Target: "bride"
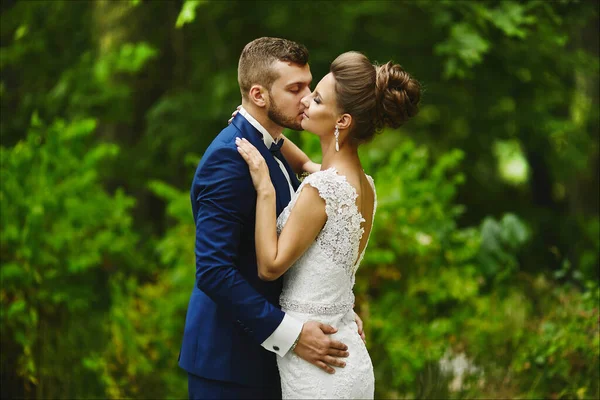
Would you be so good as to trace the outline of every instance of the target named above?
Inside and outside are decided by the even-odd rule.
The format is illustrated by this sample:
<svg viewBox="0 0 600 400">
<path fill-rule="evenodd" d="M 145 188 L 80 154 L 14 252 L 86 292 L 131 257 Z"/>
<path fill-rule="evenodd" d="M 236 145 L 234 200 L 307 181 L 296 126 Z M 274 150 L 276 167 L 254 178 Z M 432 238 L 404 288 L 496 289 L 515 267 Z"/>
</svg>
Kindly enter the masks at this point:
<svg viewBox="0 0 600 400">
<path fill-rule="evenodd" d="M 306 177 L 280 216 L 276 219 L 276 197 L 263 156 L 245 139 L 236 139 L 238 150 L 248 165 L 257 194 L 255 239 L 259 275 L 262 280 L 275 280 L 285 273 L 283 290 L 280 299 L 282 310 L 301 321 L 318 321 L 339 328 L 332 338 L 348 345 L 348 355 L 345 368 L 336 369 L 334 374 L 329 374 L 322 369 L 305 362 L 292 351 L 277 360 L 280 373 L 283 398 L 374 398 L 374 377 L 371 359 L 356 326 L 353 309 L 355 273 L 364 255 L 372 228 L 377 201 L 373 179 L 364 173 L 358 154 L 358 145 L 368 141 L 385 126 L 397 128 L 417 113 L 420 96 L 420 84 L 398 65 L 390 62 L 376 67 L 361 53 L 347 52 L 336 58 L 331 65 L 330 72 L 318 84 L 314 91 L 302 100 L 305 109 L 301 127 L 319 136 L 323 155 L 321 170 Z"/>
</svg>

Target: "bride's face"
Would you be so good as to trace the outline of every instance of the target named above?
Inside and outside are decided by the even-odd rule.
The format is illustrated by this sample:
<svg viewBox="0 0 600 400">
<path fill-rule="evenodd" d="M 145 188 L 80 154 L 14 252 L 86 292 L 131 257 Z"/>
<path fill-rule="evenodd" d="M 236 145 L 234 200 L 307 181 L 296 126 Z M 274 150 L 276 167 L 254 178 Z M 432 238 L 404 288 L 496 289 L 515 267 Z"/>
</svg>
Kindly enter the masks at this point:
<svg viewBox="0 0 600 400">
<path fill-rule="evenodd" d="M 336 102 L 335 85 L 335 79 L 330 72 L 318 83 L 314 91 L 310 94 L 302 99 L 302 103 L 305 107 L 303 118 L 301 124 L 303 129 L 313 133 L 319 136 L 329 135 L 333 135 L 338 115 L 338 111 Z"/>
</svg>

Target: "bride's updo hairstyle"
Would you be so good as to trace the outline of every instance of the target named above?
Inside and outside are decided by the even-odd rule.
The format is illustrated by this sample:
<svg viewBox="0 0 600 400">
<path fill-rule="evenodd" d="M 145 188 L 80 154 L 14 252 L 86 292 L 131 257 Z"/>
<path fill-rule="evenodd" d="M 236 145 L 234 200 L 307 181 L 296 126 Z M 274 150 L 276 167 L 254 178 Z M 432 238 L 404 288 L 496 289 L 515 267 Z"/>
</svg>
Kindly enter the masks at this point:
<svg viewBox="0 0 600 400">
<path fill-rule="evenodd" d="M 418 113 L 421 90 L 419 82 L 412 78 L 400 65 L 389 62 L 381 66 L 373 65 L 365 55 L 357 52 L 346 52 L 337 57 L 330 66 L 330 70 L 336 81 L 335 87 L 338 108 L 341 112 L 350 114 L 353 119 L 353 124 L 349 133 L 350 137 L 358 143 L 366 142 L 372 139 L 374 135 L 385 127 L 398 128 Z"/>
</svg>

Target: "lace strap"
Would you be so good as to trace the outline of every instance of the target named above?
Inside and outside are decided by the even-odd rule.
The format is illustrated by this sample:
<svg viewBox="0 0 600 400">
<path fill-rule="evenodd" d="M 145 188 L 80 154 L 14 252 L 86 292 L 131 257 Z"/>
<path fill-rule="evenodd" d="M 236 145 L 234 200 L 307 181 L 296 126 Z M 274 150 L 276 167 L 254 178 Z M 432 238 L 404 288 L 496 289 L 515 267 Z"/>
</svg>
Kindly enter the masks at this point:
<svg viewBox="0 0 600 400">
<path fill-rule="evenodd" d="M 338 175 L 333 167 L 326 170 L 316 172 L 310 175 L 303 181 L 303 185 L 309 185 L 317 189 L 320 197 L 325 200 L 326 206 L 326 212 L 329 219 L 342 213 L 348 206 L 355 206 L 357 195 L 351 186 L 346 182 L 344 177 Z"/>
</svg>

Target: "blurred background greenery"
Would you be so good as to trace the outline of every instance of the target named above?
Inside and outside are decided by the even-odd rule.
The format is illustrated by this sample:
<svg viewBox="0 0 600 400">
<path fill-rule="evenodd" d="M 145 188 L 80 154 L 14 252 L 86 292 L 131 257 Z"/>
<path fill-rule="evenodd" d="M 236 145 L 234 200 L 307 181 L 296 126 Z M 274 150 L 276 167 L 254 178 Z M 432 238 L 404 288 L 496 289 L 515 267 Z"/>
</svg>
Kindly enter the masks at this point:
<svg viewBox="0 0 600 400">
<path fill-rule="evenodd" d="M 329 63 L 343 51 L 359 50 L 376 62 L 397 61 L 422 82 L 425 89 L 420 116 L 398 131 L 386 131 L 360 150 L 365 170 L 374 177 L 380 200 L 371 242 L 356 282 L 357 310 L 363 318 L 377 379 L 377 398 L 599 398 L 599 322 L 599 6 L 597 1 L 281 1 L 132 0 L 110 1 L 1 1 L 1 168 L 1 328 L 2 398 L 182 398 L 187 395 L 186 374 L 176 366 L 187 304 L 194 282 L 194 229 L 187 192 L 198 160 L 240 101 L 236 75 L 237 61 L 244 44 L 259 36 L 279 36 L 306 44 L 315 83 L 328 72 Z M 286 133 L 319 162 L 318 141 L 308 133 Z"/>
</svg>

